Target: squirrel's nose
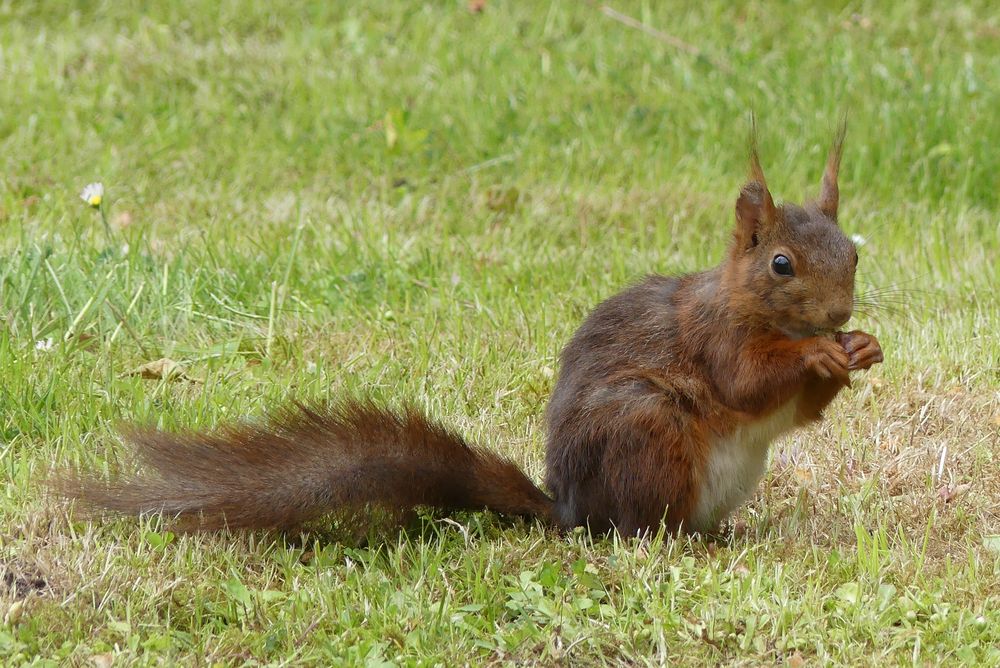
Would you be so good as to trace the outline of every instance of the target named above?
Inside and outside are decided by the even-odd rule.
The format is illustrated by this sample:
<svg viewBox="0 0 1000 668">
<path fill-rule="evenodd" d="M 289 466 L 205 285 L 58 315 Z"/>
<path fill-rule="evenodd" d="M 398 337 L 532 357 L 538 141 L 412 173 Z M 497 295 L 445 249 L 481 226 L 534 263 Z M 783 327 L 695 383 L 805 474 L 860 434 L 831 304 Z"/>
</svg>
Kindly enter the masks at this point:
<svg viewBox="0 0 1000 668">
<path fill-rule="evenodd" d="M 833 327 L 839 327 L 848 321 L 851 316 L 851 309 L 845 308 L 840 308 L 828 311 L 828 319 Z"/>
</svg>

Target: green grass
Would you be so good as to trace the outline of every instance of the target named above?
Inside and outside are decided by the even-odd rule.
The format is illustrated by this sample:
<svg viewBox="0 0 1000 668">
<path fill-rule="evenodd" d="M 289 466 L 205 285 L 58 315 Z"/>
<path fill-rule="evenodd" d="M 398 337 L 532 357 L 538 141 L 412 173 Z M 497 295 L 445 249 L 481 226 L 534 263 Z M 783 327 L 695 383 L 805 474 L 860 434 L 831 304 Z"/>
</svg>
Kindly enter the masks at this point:
<svg viewBox="0 0 1000 668">
<path fill-rule="evenodd" d="M 589 3 L 489 1 L 483 14 L 471 14 L 464 3 L 269 3 L 192 1 L 186 3 L 2 2 L 0 8 L 0 568 L 12 587 L 0 589 L 0 662 L 7 664 L 423 664 L 542 663 L 966 665 L 1000 663 L 1000 449 L 1000 187 L 1000 18 L 989 2 L 692 4 L 615 2 L 613 7 L 704 50 L 698 59 L 610 19 Z M 423 532 L 386 535 L 363 550 L 323 536 L 223 535 L 174 536 L 156 522 L 86 522 L 43 493 L 43 480 L 56 465 L 119 466 L 121 423 L 207 428 L 285 401 L 368 393 L 387 400 L 407 398 L 542 477 L 542 414 L 561 348 L 590 307 L 647 272 L 677 273 L 713 265 L 723 254 L 745 165 L 748 112 L 759 116 L 762 159 L 776 198 L 799 200 L 816 192 L 827 146 L 841 113 L 850 112 L 850 129 L 842 176 L 842 225 L 863 237 L 860 288 L 889 290 L 878 316 L 855 319 L 882 341 L 887 360 L 836 401 L 823 425 L 780 441 L 758 497 L 735 518 L 747 528 L 727 543 L 593 541 L 483 514 L 426 519 Z M 182 362 L 195 382 L 150 381 L 128 372 L 163 356 Z M 77 193 L 96 179 L 104 182 L 113 242 Z"/>
</svg>

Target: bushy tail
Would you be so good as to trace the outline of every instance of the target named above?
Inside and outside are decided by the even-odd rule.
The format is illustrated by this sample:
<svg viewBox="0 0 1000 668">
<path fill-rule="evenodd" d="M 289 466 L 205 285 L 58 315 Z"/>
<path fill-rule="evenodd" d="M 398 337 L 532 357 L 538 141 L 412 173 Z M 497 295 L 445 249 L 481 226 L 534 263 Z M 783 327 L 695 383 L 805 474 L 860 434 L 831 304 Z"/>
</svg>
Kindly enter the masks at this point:
<svg viewBox="0 0 1000 668">
<path fill-rule="evenodd" d="M 494 453 L 467 444 L 462 438 L 410 408 L 397 412 L 363 402 L 347 402 L 333 408 L 315 409 L 299 406 L 280 411 L 263 424 L 231 427 L 214 434 L 172 434 L 156 431 L 136 431 L 126 435 L 144 467 L 142 474 L 105 481 L 89 475 L 74 475 L 55 484 L 59 491 L 88 505 L 128 515 L 158 513 L 178 519 L 182 528 L 208 530 L 223 528 L 290 529 L 326 514 L 353 514 L 373 508 L 395 513 L 423 505 L 451 510 L 487 508 L 505 514 L 550 518 L 552 501 L 512 463 Z"/>
</svg>

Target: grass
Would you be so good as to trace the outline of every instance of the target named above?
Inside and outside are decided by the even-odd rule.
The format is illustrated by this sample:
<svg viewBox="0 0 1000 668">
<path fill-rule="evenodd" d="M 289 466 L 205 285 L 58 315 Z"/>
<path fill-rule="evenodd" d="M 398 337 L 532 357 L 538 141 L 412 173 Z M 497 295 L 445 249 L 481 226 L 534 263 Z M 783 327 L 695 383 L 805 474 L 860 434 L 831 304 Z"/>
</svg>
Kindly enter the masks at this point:
<svg viewBox="0 0 1000 668">
<path fill-rule="evenodd" d="M 476 15 L 464 3 L 273 3 L 192 1 L 187 3 L 0 2 L 0 518 L 0 660 L 6 664 L 480 664 L 484 663 L 996 665 L 1000 640 L 1000 342 L 999 123 L 1000 20 L 988 2 L 686 4 L 615 2 L 614 8 L 697 46 L 699 58 L 612 20 L 589 3 L 491 1 Z M 888 359 L 836 402 L 823 425 L 779 441 L 757 498 L 736 517 L 746 531 L 716 546 L 692 541 L 602 542 L 482 514 L 426 519 L 422 532 L 385 535 L 364 550 L 322 535 L 175 535 L 155 520 L 86 522 L 43 493 L 42 482 L 55 465 L 119 466 L 121 423 L 208 428 L 282 402 L 364 392 L 385 399 L 411 398 L 473 439 L 507 454 L 540 480 L 543 445 L 541 417 L 562 346 L 590 307 L 647 272 L 678 273 L 713 265 L 722 256 L 744 167 L 748 111 L 760 119 L 762 160 L 777 198 L 798 200 L 816 191 L 827 145 L 845 109 L 851 124 L 842 176 L 842 225 L 863 237 L 860 288 L 885 291 L 879 312 L 855 320 L 880 338 Z M 129 372 L 164 356 L 180 362 L 194 382 L 147 379 Z M 100 179 L 113 240 L 76 193 Z"/>
</svg>

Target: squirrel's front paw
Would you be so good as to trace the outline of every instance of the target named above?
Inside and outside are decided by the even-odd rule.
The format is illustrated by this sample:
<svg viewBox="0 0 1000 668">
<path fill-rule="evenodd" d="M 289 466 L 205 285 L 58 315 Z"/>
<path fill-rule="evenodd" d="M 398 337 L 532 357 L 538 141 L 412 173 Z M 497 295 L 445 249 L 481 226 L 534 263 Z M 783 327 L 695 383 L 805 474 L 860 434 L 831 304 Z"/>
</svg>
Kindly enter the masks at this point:
<svg viewBox="0 0 1000 668">
<path fill-rule="evenodd" d="M 840 342 L 817 337 L 809 340 L 803 355 L 804 365 L 822 379 L 835 379 L 844 385 L 850 385 L 848 372 L 849 368 L 849 355 Z"/>
<path fill-rule="evenodd" d="M 837 341 L 848 355 L 848 370 L 854 370 L 868 369 L 872 366 L 883 361 L 883 354 L 878 340 L 872 335 L 858 330 L 845 333 L 841 332 L 837 334 Z"/>
</svg>

